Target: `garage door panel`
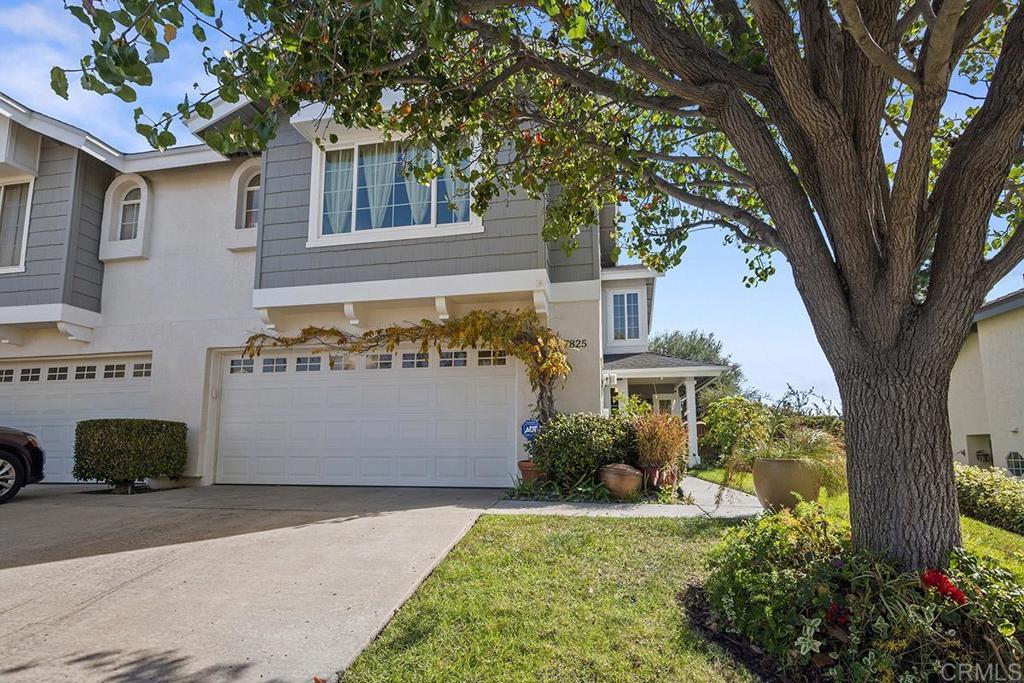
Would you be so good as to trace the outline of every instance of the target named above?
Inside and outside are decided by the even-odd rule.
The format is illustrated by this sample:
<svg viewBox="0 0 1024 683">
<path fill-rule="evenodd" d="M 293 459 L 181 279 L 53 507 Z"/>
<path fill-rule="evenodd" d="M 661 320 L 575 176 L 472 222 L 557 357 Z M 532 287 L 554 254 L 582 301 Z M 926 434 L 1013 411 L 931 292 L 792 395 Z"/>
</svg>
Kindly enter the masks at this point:
<svg viewBox="0 0 1024 683">
<path fill-rule="evenodd" d="M 440 368 L 436 352 L 431 354 L 428 368 L 402 368 L 400 353 L 391 369 L 366 369 L 365 359 L 356 359 L 355 370 L 329 370 L 325 363 L 320 371 L 296 372 L 296 354 L 280 355 L 287 360 L 287 370 L 280 372 L 225 375 L 216 479 L 226 483 L 260 483 L 445 486 L 507 486 L 512 482 L 517 448 L 515 368 L 477 366 L 474 352 L 467 357 L 467 367 Z M 248 458 L 261 464 L 242 471 L 237 459 Z M 278 472 L 264 462 L 268 459 L 288 462 Z M 276 453 L 265 455 L 268 443 L 280 445 Z"/>
<path fill-rule="evenodd" d="M 151 417 L 150 402 L 150 379 L 146 377 L 132 377 L 135 363 L 153 363 L 149 356 L 127 357 L 84 357 L 55 360 L 24 359 L 0 362 L 0 369 L 13 369 L 14 382 L 0 383 L 0 424 L 36 434 L 47 454 L 46 482 L 74 482 L 72 475 L 75 426 L 81 419 Z M 74 379 L 77 366 L 94 366 L 94 377 Z M 125 366 L 117 371 L 125 376 L 103 379 L 105 365 Z M 23 369 L 39 369 L 39 381 L 21 381 Z M 67 368 L 66 372 L 54 372 L 51 380 L 50 367 Z"/>
</svg>

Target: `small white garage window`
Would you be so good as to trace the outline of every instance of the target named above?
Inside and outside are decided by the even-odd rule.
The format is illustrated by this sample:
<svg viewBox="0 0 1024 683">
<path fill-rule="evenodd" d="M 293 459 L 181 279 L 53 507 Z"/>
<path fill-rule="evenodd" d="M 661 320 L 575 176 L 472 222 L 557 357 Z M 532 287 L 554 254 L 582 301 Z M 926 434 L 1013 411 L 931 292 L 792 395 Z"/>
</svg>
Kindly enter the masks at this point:
<svg viewBox="0 0 1024 683">
<path fill-rule="evenodd" d="M 336 371 L 349 371 L 355 369 L 355 362 L 351 356 L 347 355 L 340 356 L 331 356 L 329 363 L 331 370 Z"/>
<path fill-rule="evenodd" d="M 77 380 L 96 379 L 97 366 L 93 365 L 88 366 L 77 366 L 75 370 L 75 374 L 74 378 Z"/>
<path fill-rule="evenodd" d="M 126 364 L 109 364 L 104 366 L 103 379 L 118 379 L 126 377 Z"/>
<path fill-rule="evenodd" d="M 14 369 L 10 368 L 0 370 L 0 383 L 8 383 L 13 382 L 14 376 Z"/>
<path fill-rule="evenodd" d="M 319 372 L 321 368 L 321 360 L 319 356 L 311 356 L 307 357 L 297 357 L 295 371 L 297 372 Z"/>
<path fill-rule="evenodd" d="M 253 374 L 254 362 L 252 358 L 243 358 L 241 359 L 231 359 L 229 366 L 229 374 Z"/>
<path fill-rule="evenodd" d="M 263 373 L 282 373 L 287 371 L 287 358 L 281 357 L 276 357 L 274 358 L 265 358 L 263 361 Z"/>
<path fill-rule="evenodd" d="M 47 381 L 62 381 L 68 379 L 68 366 L 57 366 L 48 368 Z"/>
<path fill-rule="evenodd" d="M 505 351 L 497 350 L 480 350 L 478 353 L 478 366 L 507 366 L 507 354 Z"/>
<path fill-rule="evenodd" d="M 41 372 L 41 368 L 25 368 L 21 370 L 20 382 L 35 382 L 40 380 Z"/>
<path fill-rule="evenodd" d="M 402 368 L 425 368 L 429 367 L 429 353 L 403 353 L 402 358 Z"/>
<path fill-rule="evenodd" d="M 440 351 L 440 367 L 444 368 L 457 367 L 467 367 L 468 355 L 466 351 Z"/>
<path fill-rule="evenodd" d="M 381 369 L 391 369 L 393 359 L 391 353 L 384 353 L 382 354 L 368 354 L 366 358 L 366 369 L 370 370 Z"/>
<path fill-rule="evenodd" d="M 1019 477 L 1024 476 L 1024 457 L 1018 452 L 1009 452 L 1007 459 L 1007 467 L 1011 475 Z"/>
<path fill-rule="evenodd" d="M 143 378 L 151 376 L 152 365 L 149 361 L 144 363 L 135 363 L 133 366 L 133 371 L 132 376 L 135 378 Z"/>
</svg>

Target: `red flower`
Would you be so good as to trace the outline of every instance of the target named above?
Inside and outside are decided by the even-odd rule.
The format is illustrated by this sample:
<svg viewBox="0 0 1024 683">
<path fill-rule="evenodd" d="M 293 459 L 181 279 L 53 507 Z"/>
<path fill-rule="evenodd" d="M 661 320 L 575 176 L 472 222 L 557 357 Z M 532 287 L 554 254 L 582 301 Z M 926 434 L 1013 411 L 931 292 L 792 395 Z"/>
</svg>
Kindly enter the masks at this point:
<svg viewBox="0 0 1024 683">
<path fill-rule="evenodd" d="M 838 626 L 843 626 L 847 623 L 849 615 L 849 610 L 841 607 L 836 603 L 834 602 L 827 607 L 825 614 L 825 619 L 826 623 Z"/>
<path fill-rule="evenodd" d="M 955 602 L 961 606 L 967 602 L 965 594 L 942 572 L 938 570 L 931 569 L 923 572 L 921 576 L 922 584 L 926 587 L 931 588 L 944 597 Z"/>
</svg>

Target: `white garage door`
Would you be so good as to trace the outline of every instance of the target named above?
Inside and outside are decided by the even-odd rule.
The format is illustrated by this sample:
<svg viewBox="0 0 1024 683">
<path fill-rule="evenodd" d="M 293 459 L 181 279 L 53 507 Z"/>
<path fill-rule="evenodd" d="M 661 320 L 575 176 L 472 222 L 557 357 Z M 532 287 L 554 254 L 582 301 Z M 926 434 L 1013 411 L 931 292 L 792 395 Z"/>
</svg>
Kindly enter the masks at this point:
<svg viewBox="0 0 1024 683">
<path fill-rule="evenodd" d="M 516 470 L 516 363 L 497 352 L 467 350 L 424 354 L 401 352 L 337 358 L 332 370 L 327 359 L 305 353 L 266 353 L 258 359 L 226 359 L 223 379 L 216 480 L 221 483 L 497 487 L 508 487 Z"/>
<path fill-rule="evenodd" d="M 110 417 L 149 417 L 151 361 L 150 357 L 87 357 L 21 361 L 0 363 L 0 424 L 36 434 L 46 454 L 46 479 L 47 483 L 75 481 L 72 474 L 75 426 L 79 420 Z"/>
</svg>

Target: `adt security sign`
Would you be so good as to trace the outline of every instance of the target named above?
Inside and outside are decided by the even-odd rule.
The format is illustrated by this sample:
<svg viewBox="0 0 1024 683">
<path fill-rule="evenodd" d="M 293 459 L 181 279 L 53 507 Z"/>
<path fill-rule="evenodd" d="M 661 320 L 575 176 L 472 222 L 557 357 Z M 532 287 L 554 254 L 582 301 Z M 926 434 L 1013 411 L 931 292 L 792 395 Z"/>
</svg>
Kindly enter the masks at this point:
<svg viewBox="0 0 1024 683">
<path fill-rule="evenodd" d="M 521 434 L 529 441 L 534 440 L 538 433 L 541 424 L 536 419 L 526 419 L 521 426 Z"/>
</svg>

